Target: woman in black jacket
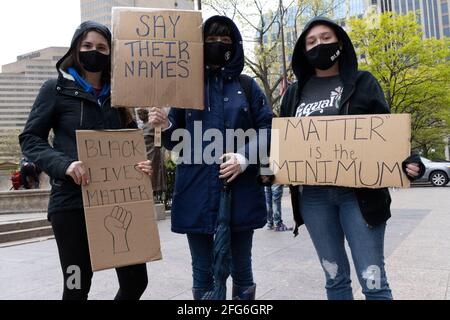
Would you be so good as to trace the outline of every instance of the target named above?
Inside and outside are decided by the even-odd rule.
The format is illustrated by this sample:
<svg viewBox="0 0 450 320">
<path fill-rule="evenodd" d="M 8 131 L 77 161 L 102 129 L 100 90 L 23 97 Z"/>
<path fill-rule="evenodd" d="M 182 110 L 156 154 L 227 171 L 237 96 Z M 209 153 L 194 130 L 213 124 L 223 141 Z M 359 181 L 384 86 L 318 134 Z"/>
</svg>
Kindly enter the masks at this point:
<svg viewBox="0 0 450 320">
<path fill-rule="evenodd" d="M 51 222 L 58 248 L 64 280 L 63 300 L 87 299 L 93 273 L 91 267 L 81 191 L 81 185 L 89 185 L 89 177 L 83 163 L 78 160 L 76 144 L 76 130 L 91 130 L 132 128 L 137 126 L 127 109 L 112 108 L 110 102 L 110 63 L 111 33 L 106 26 L 90 21 L 82 23 L 75 32 L 69 51 L 56 64 L 59 75 L 58 79 L 47 81 L 42 87 L 35 101 L 24 130 L 19 137 L 23 154 L 40 167 L 51 177 L 52 189 L 48 209 L 48 217 Z M 145 264 L 116 268 L 120 286 L 116 300 L 139 299 L 145 290 L 148 282 Z M 147 174 L 151 174 L 151 165 L 147 161 L 138 164 L 139 168 Z M 49 132 L 52 128 L 54 133 L 52 147 L 48 142 Z"/>
<path fill-rule="evenodd" d="M 326 287 L 328 299 L 353 299 L 350 276 L 350 267 L 345 248 L 345 238 L 349 244 L 360 284 L 367 299 L 393 299 L 386 276 L 384 265 L 384 238 L 386 223 L 390 216 L 390 205 L 391 199 L 387 188 L 378 189 L 348 188 L 333 186 L 310 186 L 296 187 L 290 186 L 297 234 L 298 227 L 304 223 L 312 239 L 326 276 Z M 381 114 L 390 112 L 380 86 L 371 73 L 359 70 L 354 48 L 347 34 L 340 26 L 325 18 L 315 18 L 307 24 L 298 40 L 293 53 L 292 67 L 298 81 L 289 87 L 282 101 L 281 117 L 301 117 L 334 115 Z M 411 180 L 423 174 L 424 168 L 417 157 L 410 157 L 404 163 L 404 169 Z"/>
</svg>

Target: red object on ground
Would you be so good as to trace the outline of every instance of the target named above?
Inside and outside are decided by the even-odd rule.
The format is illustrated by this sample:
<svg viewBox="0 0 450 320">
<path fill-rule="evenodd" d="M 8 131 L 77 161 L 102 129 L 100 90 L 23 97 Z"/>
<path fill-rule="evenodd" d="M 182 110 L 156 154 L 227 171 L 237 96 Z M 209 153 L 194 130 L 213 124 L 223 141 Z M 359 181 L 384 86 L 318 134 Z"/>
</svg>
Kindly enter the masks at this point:
<svg viewBox="0 0 450 320">
<path fill-rule="evenodd" d="M 15 190 L 19 190 L 20 186 L 20 171 L 15 171 L 11 173 L 11 179 L 14 191 Z"/>
</svg>

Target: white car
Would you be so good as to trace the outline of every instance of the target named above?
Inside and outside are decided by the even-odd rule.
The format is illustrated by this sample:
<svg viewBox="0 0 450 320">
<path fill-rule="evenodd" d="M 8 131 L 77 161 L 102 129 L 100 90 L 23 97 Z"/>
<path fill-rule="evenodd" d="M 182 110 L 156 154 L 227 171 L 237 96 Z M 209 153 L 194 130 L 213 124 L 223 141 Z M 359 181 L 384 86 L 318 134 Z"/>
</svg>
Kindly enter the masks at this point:
<svg viewBox="0 0 450 320">
<path fill-rule="evenodd" d="M 419 179 L 414 182 L 431 182 L 431 184 L 438 187 L 442 187 L 447 185 L 450 179 L 450 162 L 434 162 L 421 156 L 421 159 L 426 169 L 425 174 Z"/>
</svg>

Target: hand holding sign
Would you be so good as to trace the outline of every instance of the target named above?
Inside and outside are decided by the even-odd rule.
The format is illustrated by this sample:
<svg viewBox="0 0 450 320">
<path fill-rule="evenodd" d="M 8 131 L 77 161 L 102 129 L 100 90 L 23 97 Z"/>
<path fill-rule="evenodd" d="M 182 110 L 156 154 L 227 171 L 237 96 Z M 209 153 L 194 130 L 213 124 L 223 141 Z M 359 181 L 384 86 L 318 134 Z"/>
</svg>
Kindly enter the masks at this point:
<svg viewBox="0 0 450 320">
<path fill-rule="evenodd" d="M 154 107 L 150 109 L 149 117 L 149 121 L 152 125 L 161 127 L 163 130 L 169 127 L 169 121 L 167 115 L 164 110 L 159 108 Z"/>
<path fill-rule="evenodd" d="M 113 238 L 113 242 L 114 254 L 126 252 L 130 251 L 128 245 L 127 236 L 127 232 L 129 227 L 132 220 L 132 214 L 128 211 L 121 207 L 117 206 L 113 208 L 113 209 L 110 215 L 105 217 L 105 228 L 109 231 Z"/>
<path fill-rule="evenodd" d="M 137 166 L 141 171 L 151 177 L 153 173 L 153 170 L 151 165 L 151 161 L 150 160 L 146 160 L 148 161 L 140 162 L 137 165 Z"/>
<path fill-rule="evenodd" d="M 150 109 L 149 117 L 149 121 L 155 128 L 155 146 L 157 147 L 161 147 L 161 130 L 163 130 L 169 127 L 169 123 L 167 115 L 163 109 L 155 107 L 154 107 Z"/>
<path fill-rule="evenodd" d="M 67 169 L 65 174 L 73 179 L 76 184 L 86 186 L 89 184 L 89 179 L 86 168 L 85 167 L 82 161 L 76 161 L 71 163 L 69 167 Z"/>
<path fill-rule="evenodd" d="M 420 169 L 419 164 L 415 163 L 410 163 L 412 164 L 408 164 L 406 169 L 407 173 L 410 177 L 414 178 L 418 176 L 419 176 Z"/>
</svg>

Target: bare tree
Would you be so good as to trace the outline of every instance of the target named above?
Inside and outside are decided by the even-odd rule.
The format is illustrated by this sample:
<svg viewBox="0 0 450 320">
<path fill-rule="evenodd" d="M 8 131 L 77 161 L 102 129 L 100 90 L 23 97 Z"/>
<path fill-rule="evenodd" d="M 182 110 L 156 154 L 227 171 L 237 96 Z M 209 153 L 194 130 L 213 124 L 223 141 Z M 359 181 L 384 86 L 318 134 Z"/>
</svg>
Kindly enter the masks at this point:
<svg viewBox="0 0 450 320">
<path fill-rule="evenodd" d="M 262 86 L 271 108 L 276 111 L 279 107 L 281 96 L 281 84 L 287 74 L 292 72 L 290 61 L 286 61 L 288 56 L 292 55 L 294 41 L 287 43 L 285 32 L 291 32 L 291 39 L 297 39 L 301 29 L 307 20 L 315 16 L 328 15 L 335 9 L 337 1 L 333 0 L 293 0 L 276 2 L 265 0 L 204 0 L 203 5 L 222 15 L 226 15 L 238 22 L 245 42 L 253 45 L 253 53 L 246 54 L 245 61 L 248 70 Z"/>
</svg>

